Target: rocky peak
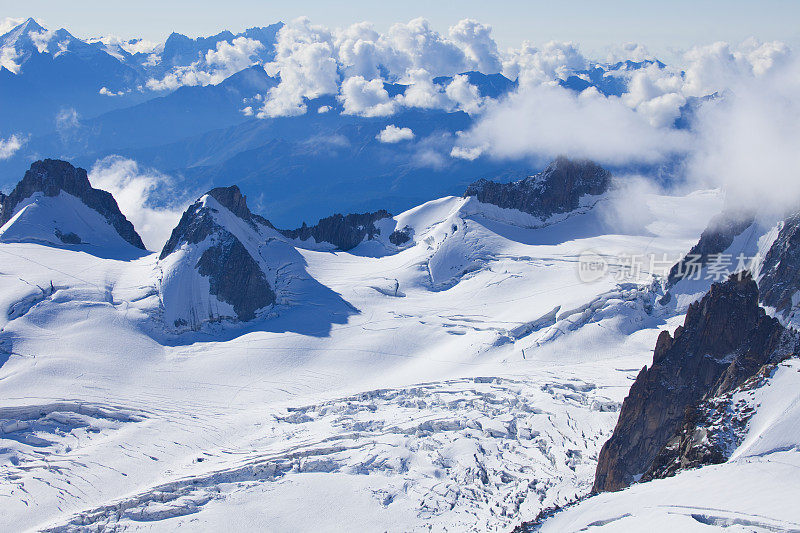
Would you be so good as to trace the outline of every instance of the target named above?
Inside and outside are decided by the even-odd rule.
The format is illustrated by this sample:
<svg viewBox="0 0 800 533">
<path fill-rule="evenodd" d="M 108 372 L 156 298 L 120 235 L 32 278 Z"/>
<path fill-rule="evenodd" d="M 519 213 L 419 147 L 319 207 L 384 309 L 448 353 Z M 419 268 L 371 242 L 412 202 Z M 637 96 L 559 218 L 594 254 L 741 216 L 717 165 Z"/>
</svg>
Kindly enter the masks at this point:
<svg viewBox="0 0 800 533">
<path fill-rule="evenodd" d="M 228 187 L 219 187 L 211 190 L 206 194 L 216 199 L 225 208 L 241 218 L 248 221 L 252 218 L 252 214 L 247 206 L 246 197 L 241 192 L 237 185 L 233 185 Z"/>
<path fill-rule="evenodd" d="M 758 306 L 759 294 L 756 284 L 748 273 L 731 276 L 726 282 L 715 284 L 703 298 L 689 307 L 683 326 L 678 327 L 673 336 L 663 331 L 657 341 L 651 366 L 641 370 L 623 404 L 615 431 L 600 452 L 594 487 L 595 491 L 610 491 L 622 489 L 648 473 L 658 455 L 683 424 L 688 410 L 697 406 L 705 399 L 728 391 L 754 375 L 764 365 L 785 358 L 795 345 L 786 338 L 794 336 Z"/>
<path fill-rule="evenodd" d="M 470 184 L 463 197 L 475 196 L 480 202 L 496 205 L 503 208 L 515 209 L 545 219 L 554 214 L 569 212 L 579 207 L 581 198 L 585 196 L 597 196 L 607 191 L 611 182 L 611 173 L 590 160 L 574 160 L 561 156 L 550 163 L 542 172 L 511 183 L 500 183 L 483 179 Z"/>
<path fill-rule="evenodd" d="M 667 286 L 671 287 L 690 273 L 686 262 L 691 259 L 698 265 L 704 265 L 709 261 L 709 257 L 715 254 L 721 254 L 733 244 L 734 239 L 745 231 L 755 221 L 752 214 L 726 210 L 711 220 L 707 228 L 703 231 L 697 244 L 691 248 L 688 254 L 671 268 L 668 277 Z"/>
<path fill-rule="evenodd" d="M 159 261 L 168 260 L 172 254 L 184 245 L 188 245 L 186 252 L 169 261 L 164 268 L 166 272 L 162 286 L 162 299 L 175 328 L 179 329 L 198 329 L 203 322 L 231 319 L 247 321 L 255 318 L 256 311 L 274 303 L 276 296 L 261 267 L 259 254 L 251 251 L 247 244 L 266 242 L 267 238 L 261 233 L 272 226 L 262 218 L 252 214 L 247 207 L 245 198 L 236 186 L 212 189 L 186 209 L 161 252 Z M 220 301 L 229 304 L 233 309 L 235 315 L 229 316 L 220 314 L 201 302 L 191 302 L 189 307 L 183 299 L 182 285 L 197 274 L 208 279 L 209 292 Z M 224 226 L 214 214 L 219 211 L 204 201 L 205 196 L 213 198 L 218 204 L 249 223 L 249 229 L 243 234 L 238 230 Z M 199 315 L 208 312 L 208 317 Z"/>
<path fill-rule="evenodd" d="M 344 251 L 350 250 L 359 244 L 366 238 L 371 240 L 381 232 L 375 225 L 376 221 L 386 218 L 391 218 L 391 214 L 384 210 L 380 210 L 372 213 L 350 214 L 346 215 L 336 214 L 322 219 L 314 226 L 307 226 L 304 222 L 301 227 L 293 230 L 281 230 L 282 234 L 288 238 L 305 241 L 313 237 L 317 243 L 327 242 Z"/>
<path fill-rule="evenodd" d="M 0 227 L 12 218 L 17 207 L 21 202 L 37 193 L 50 197 L 58 196 L 62 191 L 78 198 L 86 205 L 100 213 L 125 241 L 138 248 L 145 249 L 144 244 L 132 225 L 120 211 L 116 201 L 110 193 L 91 187 L 86 170 L 75 167 L 69 163 L 61 160 L 46 159 L 33 163 L 22 179 L 8 196 L 0 195 Z"/>
<path fill-rule="evenodd" d="M 793 319 L 794 308 L 797 304 L 795 295 L 800 289 L 800 212 L 786 219 L 774 242 L 765 256 L 761 269 L 761 277 L 759 281 L 763 304 L 775 308 L 778 313 L 789 319 Z"/>
<path fill-rule="evenodd" d="M 177 249 L 182 243 L 196 244 L 204 240 L 210 235 L 223 229 L 217 223 L 211 213 L 212 208 L 208 207 L 202 197 L 193 204 L 187 208 L 161 252 L 160 256 L 162 260 Z M 259 223 L 268 227 L 273 227 L 266 219 L 252 213 L 247 206 L 246 199 L 237 186 L 233 185 L 228 187 L 218 187 L 207 192 L 205 196 L 211 197 L 232 213 L 247 222 L 256 230 Z"/>
</svg>

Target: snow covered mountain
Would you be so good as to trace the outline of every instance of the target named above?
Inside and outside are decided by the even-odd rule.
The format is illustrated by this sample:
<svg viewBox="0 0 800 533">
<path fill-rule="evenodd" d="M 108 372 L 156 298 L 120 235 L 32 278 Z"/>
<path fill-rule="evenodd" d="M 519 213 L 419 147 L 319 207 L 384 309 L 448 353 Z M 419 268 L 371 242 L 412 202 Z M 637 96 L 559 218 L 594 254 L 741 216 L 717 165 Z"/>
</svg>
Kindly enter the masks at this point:
<svg viewBox="0 0 800 533">
<path fill-rule="evenodd" d="M 467 18 L 441 34 L 420 18 L 378 32 L 366 22 L 332 30 L 303 19 L 194 38 L 174 32 L 161 43 L 107 36 L 85 38 L 26 19 L 4 24 L 0 55 L 0 531 L 490 531 L 685 530 L 800 531 L 797 506 L 800 429 L 800 213 L 790 200 L 770 209 L 742 196 L 770 199 L 793 146 L 794 124 L 750 143 L 766 153 L 738 161 L 727 130 L 770 131 L 772 114 L 790 118 L 796 70 L 780 71 L 793 60 L 782 43 L 717 44 L 689 51 L 681 65 L 667 66 L 636 46 L 597 62 L 584 57 L 573 43 L 551 42 L 499 51 L 489 27 Z"/>
<path fill-rule="evenodd" d="M 171 176 L 194 197 L 214 187 L 228 187 L 231 175 L 259 209 L 270 214 L 270 219 L 283 227 L 295 227 L 330 215 L 330 204 L 345 212 L 403 211 L 433 198 L 461 194 L 467 185 L 483 177 L 517 179 L 534 173 L 545 158 L 516 157 L 501 159 L 484 156 L 451 156 L 462 134 L 474 126 L 485 110 L 520 90 L 519 67 L 503 74 L 467 63 L 452 71 L 447 65 L 390 72 L 388 64 L 406 54 L 416 57 L 400 39 L 374 74 L 352 72 L 359 53 L 368 55 L 367 34 L 355 38 L 314 36 L 337 57 L 304 74 L 286 73 L 287 83 L 282 84 L 281 68 L 304 68 L 305 60 L 282 57 L 294 49 L 292 44 L 279 45 L 279 38 L 298 38 L 297 50 L 308 44 L 301 29 L 281 23 L 194 39 L 174 32 L 162 43 L 149 43 L 140 39 L 123 40 L 112 36 L 79 39 L 64 29 L 51 30 L 28 18 L 0 37 L 0 100 L 16 104 L 0 107 L 0 142 L 13 137 L 14 149 L 0 155 L 0 188 L 9 189 L 34 160 L 56 156 L 88 169 L 107 156 L 122 156 Z M 588 87 L 616 98 L 627 90 L 633 76 L 666 67 L 657 61 L 590 63 L 580 60 L 545 75 L 576 94 Z M 297 98 L 303 112 L 264 113 L 265 106 L 299 78 L 316 87 L 315 75 L 326 78 L 319 91 L 313 88 Z M 385 140 L 384 131 L 403 131 L 404 138 Z M 319 195 L 305 195 L 307 188 L 320 190 Z M 361 51 L 350 55 L 350 43 Z"/>
<path fill-rule="evenodd" d="M 85 170 L 57 160 L 45 160 L 34 163 L 14 190 L 7 196 L 0 193 L 0 242 L 38 242 L 57 245 L 78 245 L 83 249 L 93 249 L 100 253 L 131 246 L 144 252 L 145 247 L 132 225 L 120 211 L 111 194 L 91 187 Z"/>
<path fill-rule="evenodd" d="M 585 248 L 599 244 L 620 254 L 652 247 L 674 254 L 688 248 L 700 229 L 688 235 L 615 235 L 603 229 L 602 200 L 538 229 L 516 224 L 509 210 L 468 197 L 443 197 L 392 217 L 373 217 L 374 233 L 346 252 L 288 237 L 251 212 L 237 187 L 212 190 L 189 208 L 161 253 L 120 258 L 22 239 L 0 243 L 3 256 L 0 384 L 7 399 L 0 408 L 3 474 L 8 505 L 3 516 L 20 528 L 179 528 L 189 523 L 208 530 L 239 516 L 252 516 L 266 496 L 274 504 L 256 520 L 261 526 L 312 529 L 324 526 L 369 529 L 507 529 L 547 506 L 566 503 L 592 485 L 596 454 L 613 429 L 620 401 L 663 320 L 674 321 L 648 285 L 619 285 L 611 278 L 588 284 L 578 281 L 575 261 Z M 659 219 L 664 205 L 689 206 L 701 218 L 719 204 L 714 193 L 683 198 L 652 197 L 652 217 Z M 343 491 L 353 495 L 351 503 L 331 505 Z M 628 323 L 639 324 L 631 337 Z"/>
<path fill-rule="evenodd" d="M 716 484 L 747 474 L 747 462 L 758 461 L 781 491 L 791 491 L 795 479 L 780 470 L 797 459 L 791 445 L 792 406 L 796 334 L 757 306 L 770 287 L 791 295 L 793 218 L 767 228 L 757 241 L 765 257 L 752 278 L 715 285 L 705 297 L 669 280 L 671 263 L 633 275 L 627 258 L 647 253 L 677 258 L 689 249 L 723 204 L 718 192 L 643 197 L 647 230 L 621 231 L 612 215 L 621 190 L 607 171 L 591 162 L 559 158 L 540 173 L 509 184 L 482 180 L 460 196 L 440 198 L 394 216 L 384 212 L 333 216 L 296 230 L 281 230 L 251 211 L 238 186 L 211 189 L 187 209 L 160 253 L 148 253 L 110 195 L 90 187 L 85 171 L 53 159 L 35 163 L 11 195 L 2 197 L 0 323 L 0 385 L 6 399 L 0 407 L 0 474 L 5 478 L 3 527 L 52 530 L 217 528 L 232 523 L 243 528 L 503 531 L 544 514 L 543 528 L 575 528 L 664 519 L 665 506 L 645 513 L 640 494 L 665 489 L 662 501 L 689 507 L 670 516 L 700 524 L 743 524 L 763 529 L 788 527 L 796 517 L 770 503 L 758 519 L 730 488 L 728 502 L 712 512 L 673 496 L 707 479 Z M 643 464 L 656 464 L 630 489 L 591 497 L 552 516 L 548 509 L 569 504 L 593 489 L 621 488 L 601 480 L 636 481 L 643 473 L 628 460 L 621 478 L 611 457 L 619 449 L 635 449 Z M 585 279 L 580 265 L 602 251 L 606 275 Z M 677 211 L 696 224 L 678 233 L 669 222 Z M 730 251 L 740 236 L 717 240 Z M 657 431 L 661 445 L 641 431 Z"/>
</svg>

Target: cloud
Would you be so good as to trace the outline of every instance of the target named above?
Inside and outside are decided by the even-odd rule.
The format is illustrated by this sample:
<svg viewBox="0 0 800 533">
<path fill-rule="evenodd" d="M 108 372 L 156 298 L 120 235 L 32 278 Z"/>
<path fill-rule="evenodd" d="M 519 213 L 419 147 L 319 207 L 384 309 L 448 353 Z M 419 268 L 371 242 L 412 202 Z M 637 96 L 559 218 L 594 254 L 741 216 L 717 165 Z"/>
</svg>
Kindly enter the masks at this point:
<svg viewBox="0 0 800 533">
<path fill-rule="evenodd" d="M 671 126 L 680 115 L 680 108 L 686 103 L 686 99 L 681 92 L 684 82 L 680 72 L 674 72 L 669 69 L 661 69 L 656 64 L 631 72 L 628 81 L 628 92 L 621 97 L 624 103 L 646 117 L 652 126 L 657 127 Z"/>
<path fill-rule="evenodd" d="M 690 96 L 702 96 L 721 91 L 738 83 L 739 80 L 750 77 L 759 77 L 769 73 L 772 69 L 787 64 L 791 54 L 788 46 L 779 42 L 761 43 L 754 39 L 749 39 L 734 47 L 724 42 L 718 42 L 708 45 L 695 47 L 684 53 L 684 60 L 687 64 L 685 76 L 684 94 Z"/>
<path fill-rule="evenodd" d="M 154 170 L 141 169 L 135 161 L 118 156 L 109 156 L 95 162 L 89 174 L 89 180 L 94 187 L 111 192 L 116 200 L 121 211 L 132 223 L 149 250 L 158 250 L 164 245 L 191 199 L 187 194 L 176 194 L 170 187 L 171 178 Z M 155 201 L 160 198 L 170 198 L 165 206 L 157 207 Z"/>
<path fill-rule="evenodd" d="M 482 155 L 483 148 L 479 147 L 467 148 L 459 146 L 454 146 L 451 150 L 450 154 L 452 158 L 463 159 L 469 161 L 473 161 Z"/>
<path fill-rule="evenodd" d="M 139 38 L 126 40 L 114 35 L 107 35 L 99 38 L 89 38 L 86 42 L 93 43 L 101 43 L 106 51 L 119 59 L 123 59 L 124 55 L 120 51 L 133 55 L 138 54 L 151 54 L 159 48 L 159 44 L 155 42 Z"/>
<path fill-rule="evenodd" d="M 0 19 L 0 35 L 4 35 L 17 26 L 23 23 L 26 20 L 22 18 L 4 17 L 6 18 Z"/>
<path fill-rule="evenodd" d="M 800 104 L 797 96 L 800 92 L 800 62 L 795 59 L 756 77 L 746 76 L 733 85 L 725 97 L 708 103 L 700 109 L 693 127 L 696 133 L 694 148 L 688 159 L 688 175 L 694 187 L 720 187 L 725 193 L 727 203 L 735 208 L 770 212 L 778 216 L 800 209 Z"/>
<path fill-rule="evenodd" d="M 0 160 L 10 159 L 27 141 L 27 139 L 17 134 L 13 134 L 6 139 L 0 138 Z"/>
<path fill-rule="evenodd" d="M 461 110 L 469 114 L 476 114 L 482 110 L 485 99 L 480 96 L 478 88 L 470 83 L 467 75 L 456 75 L 448 85 L 445 90 L 445 94 L 453 103 L 453 108 Z"/>
<path fill-rule="evenodd" d="M 379 77 L 385 51 L 380 42 L 380 36 L 369 22 L 360 22 L 335 32 L 334 44 L 338 61 L 343 72 L 349 76 L 361 76 L 368 79 Z"/>
<path fill-rule="evenodd" d="M 523 89 L 488 109 L 471 130 L 461 136 L 457 144 L 459 150 L 450 153 L 458 157 L 464 154 L 475 155 L 478 150 L 497 158 L 516 158 L 531 157 L 539 159 L 565 154 L 574 157 L 586 157 L 603 163 L 618 164 L 636 162 L 654 162 L 686 149 L 688 140 L 686 133 L 652 126 L 647 119 L 629 108 L 619 98 L 602 96 L 595 90 L 588 90 L 578 95 L 562 87 L 542 85 Z"/>
<path fill-rule="evenodd" d="M 208 50 L 204 58 L 196 61 L 187 66 L 179 66 L 175 67 L 161 79 L 150 78 L 146 83 L 146 87 L 154 91 L 174 90 L 182 86 L 202 86 L 219 83 L 231 75 L 259 62 L 258 53 L 265 47 L 262 43 L 256 40 L 244 37 L 237 37 L 230 42 L 226 41 L 219 41 L 214 50 Z"/>
<path fill-rule="evenodd" d="M 56 116 L 56 129 L 60 132 L 65 132 L 68 130 L 77 128 L 80 126 L 79 115 L 77 111 L 73 108 L 67 108 L 59 111 Z"/>
<path fill-rule="evenodd" d="M 367 117 L 387 116 L 393 114 L 395 110 L 395 104 L 384 87 L 384 82 L 379 78 L 367 81 L 361 76 L 355 76 L 345 80 L 342 84 L 339 100 L 343 102 L 344 109 L 343 114 Z"/>
<path fill-rule="evenodd" d="M 414 139 L 415 135 L 411 129 L 406 127 L 401 128 L 394 125 L 388 125 L 375 137 L 382 143 L 398 143 L 402 141 L 410 140 Z"/>
<path fill-rule="evenodd" d="M 19 57 L 19 55 L 15 48 L 11 46 L 5 46 L 0 49 L 0 67 L 7 69 L 13 73 L 18 74 L 20 70 L 20 65 L 16 62 Z"/>
<path fill-rule="evenodd" d="M 629 42 L 613 47 L 610 51 L 607 57 L 607 63 L 614 63 L 628 61 L 639 62 L 647 60 L 654 60 L 655 58 L 642 43 Z"/>
<path fill-rule="evenodd" d="M 244 37 L 237 37 L 230 42 L 224 41 L 217 43 L 215 50 L 210 50 L 206 53 L 205 60 L 207 64 L 224 72 L 232 74 L 248 67 L 258 61 L 258 52 L 264 48 L 263 44 L 256 40 Z"/>
<path fill-rule="evenodd" d="M 519 49 L 512 49 L 503 62 L 503 74 L 510 79 L 519 79 L 520 84 L 524 86 L 533 86 L 559 78 L 565 78 L 570 71 L 585 69 L 588 65 L 588 61 L 580 52 L 574 43 L 551 41 L 538 48 L 526 40 Z"/>
<path fill-rule="evenodd" d="M 321 26 L 313 26 L 307 18 L 300 18 L 283 27 L 278 34 L 275 60 L 265 66 L 270 75 L 280 75 L 282 83 L 269 91 L 258 116 L 262 118 L 305 114 L 307 110 L 304 100 L 327 94 L 340 94 L 347 101 L 360 95 L 364 90 L 371 91 L 363 96 L 375 99 L 378 107 L 368 112 L 371 116 L 393 113 L 397 104 L 408 107 L 452 110 L 460 107 L 474 112 L 480 105 L 460 79 L 453 87 L 449 97 L 444 87 L 432 83 L 433 76 L 451 76 L 469 70 L 480 70 L 485 73 L 499 72 L 502 66 L 496 43 L 492 38 L 490 27 L 466 18 L 449 29 L 449 38 L 433 30 L 427 20 L 419 17 L 406 23 L 394 23 L 385 34 L 379 34 L 370 23 L 360 22 L 332 32 Z M 405 94 L 395 98 L 395 104 L 387 103 L 375 84 L 369 87 L 354 81 L 359 79 L 398 82 L 411 85 Z M 346 113 L 361 114 L 365 105 L 353 101 Z"/>
<path fill-rule="evenodd" d="M 49 48 L 49 42 L 51 41 L 55 34 L 52 30 L 43 29 L 38 32 L 31 32 L 28 34 L 31 40 L 36 47 L 39 53 L 47 53 Z"/>
<path fill-rule="evenodd" d="M 397 23 L 392 25 L 387 33 L 381 37 L 381 43 L 387 49 L 385 63 L 390 72 L 400 75 L 411 70 L 423 69 L 429 72 L 434 72 L 438 75 L 452 75 L 463 71 L 469 67 L 464 53 L 455 42 L 445 39 L 437 32 L 431 29 L 429 22 L 422 18 L 417 18 L 405 23 Z"/>
<path fill-rule="evenodd" d="M 431 74 L 426 69 L 415 69 L 408 72 L 407 77 L 404 81 L 410 85 L 405 91 L 405 93 L 396 97 L 397 101 L 402 105 L 408 107 L 413 107 L 425 109 L 445 109 L 449 108 L 451 103 L 441 86 L 433 83 Z"/>
<path fill-rule="evenodd" d="M 472 70 L 477 70 L 485 74 L 492 74 L 499 73 L 502 68 L 497 45 L 491 36 L 491 26 L 485 25 L 471 19 L 463 19 L 449 29 L 450 38 L 461 47 Z"/>
<path fill-rule="evenodd" d="M 306 98 L 312 99 L 327 94 L 335 94 L 339 93 L 337 62 L 333 55 L 334 51 L 332 35 L 325 27 L 312 25 L 307 18 L 301 17 L 282 27 L 277 36 L 275 61 L 264 66 L 270 75 L 280 75 L 281 82 L 267 93 L 265 103 L 258 115 L 261 118 L 304 114 L 308 108 L 302 100 Z"/>
</svg>

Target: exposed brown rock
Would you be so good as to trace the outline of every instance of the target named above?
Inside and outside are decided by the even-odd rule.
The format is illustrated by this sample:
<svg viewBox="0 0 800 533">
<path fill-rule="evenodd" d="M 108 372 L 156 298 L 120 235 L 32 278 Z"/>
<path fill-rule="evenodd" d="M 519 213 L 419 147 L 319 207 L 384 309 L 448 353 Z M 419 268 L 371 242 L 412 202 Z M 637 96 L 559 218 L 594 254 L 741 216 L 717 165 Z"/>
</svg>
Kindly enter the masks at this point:
<svg viewBox="0 0 800 533">
<path fill-rule="evenodd" d="M 652 366 L 641 370 L 623 404 L 617 425 L 612 436 L 603 447 L 599 456 L 594 488 L 597 492 L 619 490 L 638 480 L 650 470 L 657 456 L 683 425 L 693 424 L 693 411 L 702 401 L 729 391 L 757 373 L 762 366 L 784 358 L 794 349 L 795 336 L 775 319 L 766 315 L 758 303 L 758 288 L 749 274 L 731 276 L 726 282 L 715 284 L 703 298 L 689 307 L 683 327 L 676 328 L 674 337 L 663 331 L 657 340 Z M 702 460 L 715 461 L 716 457 L 708 457 Z"/>
</svg>

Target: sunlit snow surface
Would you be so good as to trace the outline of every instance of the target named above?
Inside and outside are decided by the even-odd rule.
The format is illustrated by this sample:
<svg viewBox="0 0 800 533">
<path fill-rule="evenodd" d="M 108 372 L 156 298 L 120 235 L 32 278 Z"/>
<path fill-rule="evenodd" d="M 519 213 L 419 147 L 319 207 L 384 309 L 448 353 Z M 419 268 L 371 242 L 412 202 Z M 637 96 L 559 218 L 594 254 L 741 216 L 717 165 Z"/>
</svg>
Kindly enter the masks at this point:
<svg viewBox="0 0 800 533">
<path fill-rule="evenodd" d="M 50 246 L 28 242 L 0 244 L 0 456 L 0 529 L 150 529 L 317 531 L 507 530 L 549 506 L 567 503 L 590 489 L 598 450 L 614 428 L 620 404 L 639 369 L 650 362 L 657 332 L 681 323 L 680 309 L 657 306 L 647 283 L 619 285 L 612 275 L 590 284 L 578 279 L 578 258 L 588 249 L 605 256 L 612 267 L 626 254 L 679 254 L 686 252 L 721 204 L 715 192 L 701 192 L 683 198 L 647 197 L 647 229 L 613 235 L 600 204 L 542 228 L 457 197 L 440 199 L 399 215 L 386 229 L 411 227 L 414 243 L 399 251 L 388 246 L 386 234 L 347 253 L 298 250 L 303 273 L 316 282 L 277 286 L 278 304 L 250 324 L 219 323 L 177 336 L 163 327 L 156 254 L 137 258 L 99 257 L 89 246 Z M 347 305 L 330 307 L 331 290 Z M 652 487 L 673 483 L 702 474 L 692 473 Z"/>
</svg>

